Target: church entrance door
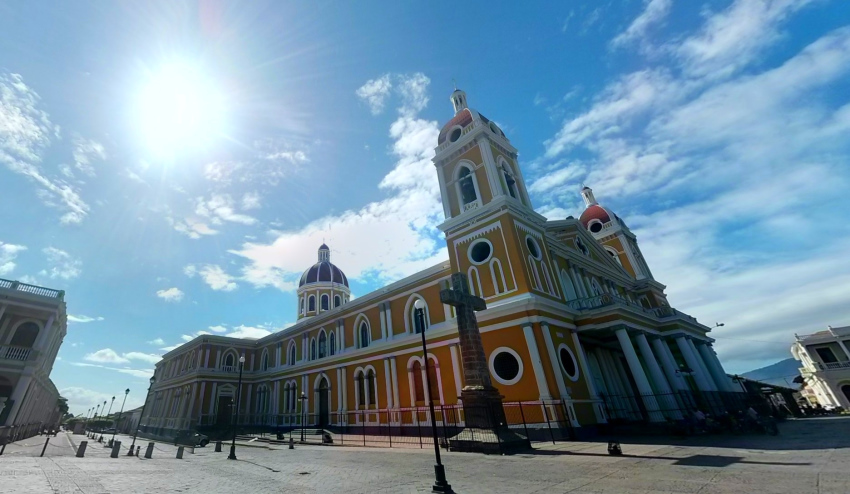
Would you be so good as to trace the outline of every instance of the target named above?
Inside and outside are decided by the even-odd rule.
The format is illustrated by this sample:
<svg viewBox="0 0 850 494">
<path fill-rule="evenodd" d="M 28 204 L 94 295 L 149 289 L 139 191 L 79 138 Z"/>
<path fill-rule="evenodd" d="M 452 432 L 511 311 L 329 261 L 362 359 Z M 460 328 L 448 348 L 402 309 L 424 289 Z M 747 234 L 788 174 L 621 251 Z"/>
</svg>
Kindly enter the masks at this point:
<svg viewBox="0 0 850 494">
<path fill-rule="evenodd" d="M 318 426 L 323 427 L 329 424 L 329 388 L 327 380 L 323 378 L 320 384 L 318 392 L 319 394 L 319 409 Z"/>
<path fill-rule="evenodd" d="M 220 396 L 218 399 L 218 403 L 216 421 L 216 425 L 229 425 L 231 422 L 233 403 L 233 398 L 230 396 Z"/>
</svg>

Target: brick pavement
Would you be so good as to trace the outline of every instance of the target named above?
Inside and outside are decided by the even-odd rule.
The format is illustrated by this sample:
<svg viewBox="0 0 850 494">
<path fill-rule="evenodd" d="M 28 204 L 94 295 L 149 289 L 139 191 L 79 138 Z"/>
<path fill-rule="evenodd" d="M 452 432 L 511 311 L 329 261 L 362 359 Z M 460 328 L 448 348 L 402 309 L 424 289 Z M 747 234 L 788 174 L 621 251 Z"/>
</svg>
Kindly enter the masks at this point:
<svg viewBox="0 0 850 494">
<path fill-rule="evenodd" d="M 678 440 L 673 444 L 660 444 L 657 440 L 623 440 L 624 457 L 607 456 L 605 442 L 573 442 L 539 445 L 534 452 L 507 457 L 445 452 L 447 477 L 458 493 L 508 492 L 513 493 L 571 492 L 594 493 L 770 493 L 819 494 L 850 493 L 850 419 L 792 421 L 781 425 L 781 436 L 705 437 Z M 91 442 L 85 459 L 76 458 L 68 436 L 60 433 L 45 458 L 38 458 L 44 437 L 37 437 L 9 447 L 0 459 L 0 493 L 42 493 L 229 492 L 334 493 L 338 492 L 401 493 L 429 492 L 433 476 L 433 451 L 425 450 L 314 446 L 296 446 L 295 451 L 279 446 L 237 445 L 238 461 L 226 460 L 228 448 L 216 454 L 211 446 L 186 453 L 183 460 L 175 460 L 175 446 L 158 443 L 152 460 L 130 457 L 109 458 L 109 449 Z M 131 439 L 119 436 L 124 452 Z M 141 439 L 137 443 L 144 450 L 148 441 Z M 85 436 L 73 436 L 73 441 L 85 440 Z"/>
</svg>

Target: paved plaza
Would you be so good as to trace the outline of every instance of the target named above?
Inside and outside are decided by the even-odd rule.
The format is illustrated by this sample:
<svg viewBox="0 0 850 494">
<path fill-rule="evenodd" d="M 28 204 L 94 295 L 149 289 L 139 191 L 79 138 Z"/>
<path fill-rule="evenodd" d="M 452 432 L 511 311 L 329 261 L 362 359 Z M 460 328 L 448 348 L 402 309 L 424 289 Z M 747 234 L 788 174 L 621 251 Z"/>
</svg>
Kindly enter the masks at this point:
<svg viewBox="0 0 850 494">
<path fill-rule="evenodd" d="M 624 457 L 608 456 L 605 442 L 570 442 L 537 444 L 534 452 L 505 457 L 446 452 L 443 457 L 450 483 L 458 493 L 518 493 L 768 493 L 850 493 L 850 418 L 826 418 L 789 421 L 781 424 L 781 436 L 702 436 L 679 439 L 623 439 Z M 400 493 L 429 492 L 433 476 L 433 450 L 304 445 L 290 451 L 285 447 L 239 443 L 237 449 L 238 461 L 227 460 L 227 448 L 216 454 L 212 445 L 185 454 L 183 461 L 175 458 L 176 447 L 157 443 L 152 459 L 129 457 L 109 458 L 109 449 L 91 442 L 85 458 L 75 458 L 73 444 L 86 438 L 62 433 L 51 439 L 44 458 L 38 457 L 45 440 L 39 436 L 8 446 L 0 461 L 0 493 L 115 493 L 160 492 Z M 140 440 L 143 454 L 148 440 Z M 129 438 L 119 436 L 125 446 Z"/>
</svg>

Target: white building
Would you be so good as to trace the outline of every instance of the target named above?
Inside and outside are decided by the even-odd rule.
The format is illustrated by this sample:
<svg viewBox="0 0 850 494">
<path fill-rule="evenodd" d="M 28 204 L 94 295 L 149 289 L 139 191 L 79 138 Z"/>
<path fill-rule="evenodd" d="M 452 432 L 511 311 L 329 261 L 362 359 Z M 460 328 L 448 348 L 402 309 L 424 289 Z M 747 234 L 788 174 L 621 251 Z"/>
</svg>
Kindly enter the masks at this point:
<svg viewBox="0 0 850 494">
<path fill-rule="evenodd" d="M 791 348 L 791 352 L 794 358 L 802 362 L 803 366 L 800 370 L 807 386 L 814 392 L 818 403 L 827 408 L 840 407 L 850 410 L 850 341 L 850 326 L 835 328 L 828 326 L 827 330 L 807 335 L 795 335 L 796 341 Z"/>
<path fill-rule="evenodd" d="M 40 427 L 57 426 L 59 421 L 58 392 L 49 377 L 67 329 L 66 309 L 63 291 L 30 285 L 0 278 L 0 441 L 6 438 L 19 439 L 36 434 Z"/>
</svg>

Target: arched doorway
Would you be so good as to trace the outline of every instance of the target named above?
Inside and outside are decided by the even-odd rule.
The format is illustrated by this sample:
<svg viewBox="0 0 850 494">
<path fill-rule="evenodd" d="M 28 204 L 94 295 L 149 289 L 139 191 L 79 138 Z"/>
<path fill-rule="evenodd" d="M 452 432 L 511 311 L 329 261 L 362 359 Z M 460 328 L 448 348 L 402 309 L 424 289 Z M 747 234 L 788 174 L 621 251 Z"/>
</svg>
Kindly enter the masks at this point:
<svg viewBox="0 0 850 494">
<path fill-rule="evenodd" d="M 846 384 L 841 386 L 841 390 L 844 395 L 846 400 L 850 403 L 850 384 Z"/>
<path fill-rule="evenodd" d="M 25 322 L 16 328 L 16 330 L 9 344 L 13 346 L 32 348 L 36 340 L 39 330 L 38 325 L 32 322 Z"/>
<path fill-rule="evenodd" d="M 235 412 L 234 408 L 235 404 L 231 393 L 221 393 L 218 397 L 216 411 L 216 418 L 215 423 L 220 426 L 229 425 L 231 424 Z"/>
<path fill-rule="evenodd" d="M 328 380 L 322 376 L 318 389 L 318 426 L 322 427 L 326 426 L 330 423 L 329 416 L 330 400 Z"/>
</svg>

